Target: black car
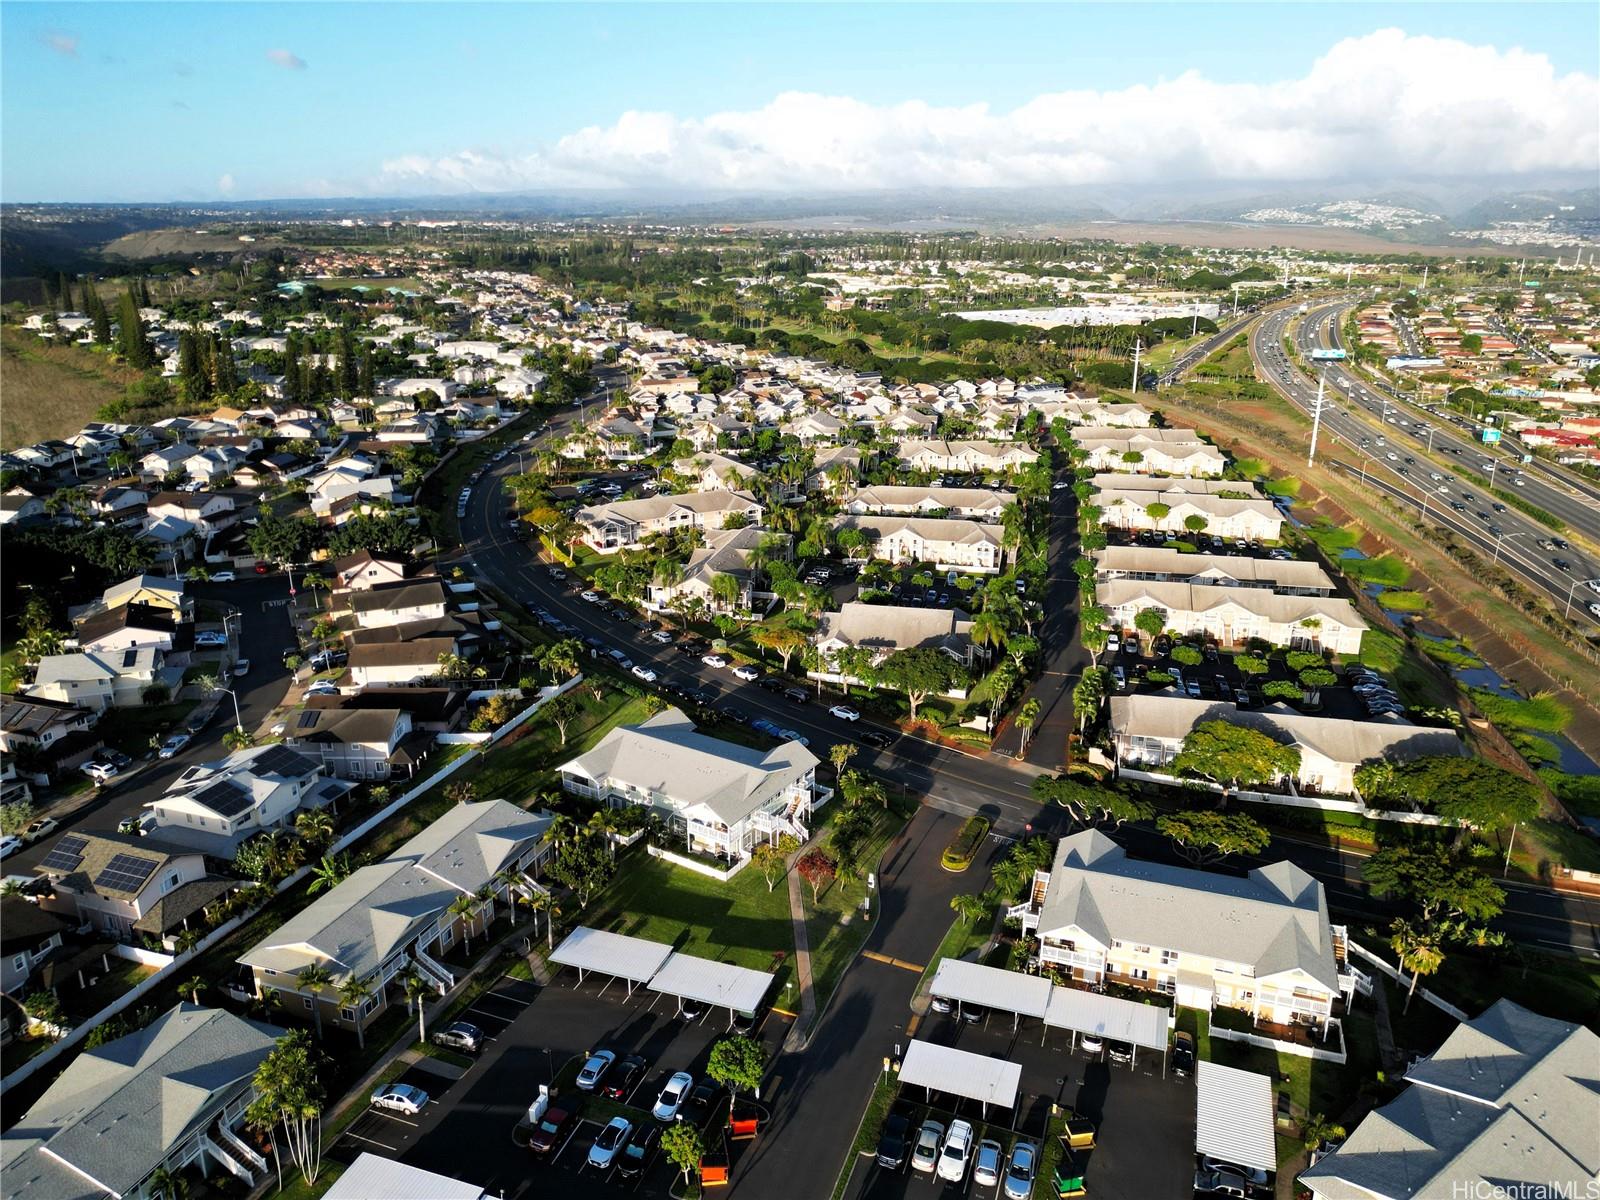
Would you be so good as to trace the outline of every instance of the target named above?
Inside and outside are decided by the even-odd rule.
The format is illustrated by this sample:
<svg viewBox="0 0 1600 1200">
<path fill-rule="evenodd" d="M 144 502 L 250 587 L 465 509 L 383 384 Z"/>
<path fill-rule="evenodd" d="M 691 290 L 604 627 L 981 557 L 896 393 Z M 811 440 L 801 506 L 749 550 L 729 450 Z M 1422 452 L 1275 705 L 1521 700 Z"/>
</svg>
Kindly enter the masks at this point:
<svg viewBox="0 0 1600 1200">
<path fill-rule="evenodd" d="M 682 1119 L 698 1127 L 704 1127 L 718 1109 L 722 1094 L 720 1087 L 707 1079 L 697 1084 L 684 1104 L 681 1114 Z"/>
<path fill-rule="evenodd" d="M 863 743 L 880 748 L 888 748 L 894 741 L 893 737 L 887 733 L 876 730 L 867 730 L 860 735 L 860 739 Z"/>
<path fill-rule="evenodd" d="M 608 1072 L 604 1086 L 600 1089 L 602 1094 L 610 1099 L 624 1100 L 631 1092 L 648 1067 L 646 1060 L 639 1055 L 631 1054 L 622 1059 Z"/>
<path fill-rule="evenodd" d="M 1115 1064 L 1129 1065 L 1133 1062 L 1134 1052 L 1133 1046 L 1126 1041 L 1112 1040 L 1107 1043 L 1107 1053 L 1111 1062 Z"/>
<path fill-rule="evenodd" d="M 680 1000 L 678 1008 L 678 1016 L 688 1022 L 695 1022 L 702 1018 L 706 1011 L 706 1005 L 699 1001 L 685 998 Z"/>
<path fill-rule="evenodd" d="M 642 1176 L 652 1160 L 661 1132 L 659 1126 L 647 1125 L 638 1130 L 615 1161 L 616 1172 L 619 1177 L 625 1179 L 635 1179 Z"/>
<path fill-rule="evenodd" d="M 1189 1033 L 1180 1031 L 1175 1034 L 1170 1056 L 1169 1065 L 1173 1074 L 1180 1078 L 1189 1076 L 1194 1072 L 1195 1056 L 1193 1037 Z"/>
<path fill-rule="evenodd" d="M 782 680 L 773 676 L 769 675 L 762 677 L 756 681 L 757 686 L 765 690 L 776 692 L 785 690 L 785 685 Z"/>
<path fill-rule="evenodd" d="M 809 692 L 805 688 L 794 687 L 785 690 L 784 695 L 787 700 L 797 705 L 805 705 L 810 703 L 811 697 Z"/>
<path fill-rule="evenodd" d="M 683 698 L 692 703 L 703 705 L 709 705 L 713 703 L 716 697 L 714 693 L 704 688 L 696 687 L 685 688 L 682 694 Z"/>
<path fill-rule="evenodd" d="M 910 1123 L 908 1117 L 892 1111 L 886 1118 L 881 1130 L 876 1153 L 877 1164 L 888 1170 L 898 1171 L 904 1168 L 907 1158 Z"/>
</svg>

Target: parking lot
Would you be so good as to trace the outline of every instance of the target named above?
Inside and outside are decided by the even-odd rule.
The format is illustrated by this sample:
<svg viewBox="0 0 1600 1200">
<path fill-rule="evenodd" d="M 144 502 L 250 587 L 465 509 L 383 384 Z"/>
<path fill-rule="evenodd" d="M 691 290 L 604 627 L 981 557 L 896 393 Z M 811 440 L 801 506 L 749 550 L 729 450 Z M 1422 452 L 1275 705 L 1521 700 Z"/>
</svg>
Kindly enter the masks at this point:
<svg viewBox="0 0 1600 1200">
<path fill-rule="evenodd" d="M 1130 1067 L 1070 1051 L 1070 1034 L 1052 1029 L 1041 1045 L 1042 1024 L 1025 1019 L 1014 1033 L 1010 1016 L 994 1012 L 977 1025 L 930 1013 L 916 1033 L 922 1039 L 1013 1062 L 1022 1067 L 1021 1095 L 1015 1112 L 990 1109 L 986 1117 L 978 1104 L 938 1095 L 926 1100 L 918 1087 L 907 1088 L 899 1101 L 913 1117 L 913 1133 L 926 1117 L 946 1126 L 954 1116 L 973 1122 L 978 1138 L 995 1138 L 1008 1155 L 1015 1140 L 1025 1139 L 1041 1146 L 1052 1102 L 1094 1122 L 1099 1129 L 1096 1148 L 1078 1155 L 1089 1195 L 1117 1197 L 1180 1197 L 1190 1195 L 1194 1172 L 1195 1092 L 1193 1081 L 1164 1075 L 1161 1055 L 1141 1052 Z M 881 1200 L 900 1196 L 992 1199 L 998 1188 L 973 1184 L 970 1169 L 963 1183 L 950 1183 L 906 1167 L 895 1173 L 878 1166 L 873 1159 L 861 1159 L 855 1166 L 846 1195 Z M 1053 1196 L 1051 1179 L 1035 1180 L 1034 1197 Z"/>
<path fill-rule="evenodd" d="M 592 1197 L 598 1194 L 665 1195 L 677 1172 L 655 1148 L 641 1178 L 622 1179 L 613 1167 L 601 1171 L 586 1165 L 589 1149 L 611 1115 L 623 1112 L 640 1128 L 661 1127 L 648 1112 L 672 1072 L 687 1071 L 701 1082 L 712 1044 L 727 1030 L 728 1012 L 711 1008 L 696 1022 L 682 1020 L 673 999 L 637 987 L 630 998 L 623 983 L 591 975 L 581 984 L 570 970 L 545 987 L 504 977 L 457 1017 L 484 1030 L 484 1048 L 468 1068 L 425 1060 L 384 1081 L 416 1084 L 429 1092 L 430 1102 L 416 1118 L 371 1111 L 360 1117 L 329 1155 L 346 1162 L 363 1150 L 389 1155 L 426 1169 L 469 1180 L 505 1197 Z M 513 1142 L 513 1132 L 542 1085 L 558 1077 L 570 1081 L 586 1054 L 603 1047 L 619 1057 L 637 1053 L 649 1064 L 625 1096 L 612 1101 L 578 1090 L 568 1082 L 557 1092 L 553 1107 L 576 1106 L 577 1122 L 550 1156 L 544 1158 Z M 789 1027 L 783 1018 L 769 1016 L 757 1032 L 773 1051 Z M 725 1103 L 709 1117 L 708 1129 L 719 1131 Z"/>
</svg>

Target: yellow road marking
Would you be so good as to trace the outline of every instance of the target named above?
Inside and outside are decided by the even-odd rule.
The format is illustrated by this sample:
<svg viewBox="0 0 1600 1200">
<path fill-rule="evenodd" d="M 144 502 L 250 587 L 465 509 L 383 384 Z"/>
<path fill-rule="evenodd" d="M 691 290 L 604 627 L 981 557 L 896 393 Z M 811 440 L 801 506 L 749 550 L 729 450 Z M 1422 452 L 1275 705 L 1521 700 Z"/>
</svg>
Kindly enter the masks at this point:
<svg viewBox="0 0 1600 1200">
<path fill-rule="evenodd" d="M 922 1019 L 922 1014 L 914 1014 L 906 1026 L 906 1035 L 909 1039 L 914 1037 Z"/>
<path fill-rule="evenodd" d="M 879 962 L 921 974 L 925 968 L 923 966 L 871 951 L 863 951 L 863 957 Z"/>
</svg>

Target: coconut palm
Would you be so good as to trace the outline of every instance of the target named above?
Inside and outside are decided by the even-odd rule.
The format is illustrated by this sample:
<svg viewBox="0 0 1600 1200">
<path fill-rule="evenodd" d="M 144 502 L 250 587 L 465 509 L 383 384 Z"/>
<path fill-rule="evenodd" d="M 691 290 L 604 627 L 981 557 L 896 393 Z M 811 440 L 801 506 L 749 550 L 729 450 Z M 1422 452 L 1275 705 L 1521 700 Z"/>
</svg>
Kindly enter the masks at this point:
<svg viewBox="0 0 1600 1200">
<path fill-rule="evenodd" d="M 592 814 L 586 826 L 589 834 L 605 838 L 611 858 L 615 858 L 615 842 L 611 839 L 621 828 L 614 810 L 602 807 Z"/>
<path fill-rule="evenodd" d="M 325 810 L 311 810 L 300 813 L 295 820 L 296 831 L 303 840 L 321 849 L 332 843 L 335 827 L 332 815 Z"/>
<path fill-rule="evenodd" d="M 189 1183 L 185 1177 L 163 1164 L 151 1174 L 147 1182 L 147 1186 L 152 1197 L 158 1197 L 162 1200 L 186 1200 L 189 1194 Z"/>
<path fill-rule="evenodd" d="M 309 991 L 312 996 L 312 1007 L 316 1032 L 318 1039 L 322 1038 L 321 1007 L 321 992 L 334 982 L 330 969 L 320 963 L 312 963 L 299 971 L 296 976 L 300 990 Z"/>
<path fill-rule="evenodd" d="M 209 986 L 206 979 L 198 975 L 192 977 L 183 983 L 179 989 L 181 993 L 188 994 L 193 1004 L 198 1005 L 200 992 Z"/>
<path fill-rule="evenodd" d="M 414 1006 L 417 1012 L 419 1036 L 419 1041 L 426 1041 L 424 1001 L 428 991 L 428 985 L 421 975 L 413 969 L 409 969 L 399 977 L 403 989 L 408 1010 Z"/>
<path fill-rule="evenodd" d="M 463 940 L 466 950 L 470 955 L 471 919 L 479 904 L 477 897 L 471 894 L 462 894 L 452 901 L 448 908 L 449 912 L 461 919 Z"/>
<path fill-rule="evenodd" d="M 554 894 L 545 890 L 534 890 L 528 895 L 526 902 L 528 906 L 536 915 L 541 912 L 545 913 L 547 932 L 547 941 L 549 948 L 553 951 L 553 921 L 555 916 L 559 914 L 559 904 Z"/>
<path fill-rule="evenodd" d="M 373 994 L 373 986 L 368 982 L 351 975 L 337 988 L 337 997 L 342 1007 L 353 1010 L 359 1046 L 364 1050 L 364 1004 Z"/>
</svg>

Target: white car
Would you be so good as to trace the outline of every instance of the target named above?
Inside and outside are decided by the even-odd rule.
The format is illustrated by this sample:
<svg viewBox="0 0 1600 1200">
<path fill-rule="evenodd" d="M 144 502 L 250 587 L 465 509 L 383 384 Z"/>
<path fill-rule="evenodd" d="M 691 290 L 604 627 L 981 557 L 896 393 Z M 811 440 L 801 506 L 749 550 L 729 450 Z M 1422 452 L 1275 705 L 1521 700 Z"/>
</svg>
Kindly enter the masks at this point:
<svg viewBox="0 0 1600 1200">
<path fill-rule="evenodd" d="M 585 590 L 580 593 L 581 598 L 586 601 L 592 603 L 598 603 L 601 599 L 600 595 L 592 590 Z"/>
<path fill-rule="evenodd" d="M 21 836 L 25 843 L 31 844 L 53 833 L 58 827 L 58 821 L 53 818 L 45 817 L 34 821 L 23 830 Z"/>
<path fill-rule="evenodd" d="M 223 582 L 233 582 L 237 579 L 235 572 L 230 570 L 223 570 L 211 574 L 209 578 L 210 582 L 218 583 Z"/>
<path fill-rule="evenodd" d="M 117 770 L 113 764 L 106 762 L 92 760 L 81 764 L 80 770 L 98 783 L 104 783 L 115 777 Z"/>
<path fill-rule="evenodd" d="M 707 654 L 700 659 L 703 664 L 713 668 L 724 668 L 728 666 L 729 660 L 723 656 L 718 654 Z"/>
<path fill-rule="evenodd" d="M 312 696 L 333 695 L 338 694 L 338 687 L 330 680 L 320 680 L 313 683 L 305 689 L 304 696 Z"/>
<path fill-rule="evenodd" d="M 736 678 L 744 681 L 751 682 L 756 680 L 760 677 L 760 673 L 758 669 L 748 664 L 744 664 L 735 668 L 733 672 Z"/>
<path fill-rule="evenodd" d="M 158 751 L 158 757 L 162 759 L 168 759 L 174 756 L 187 746 L 192 738 L 190 733 L 183 732 L 171 735 L 162 743 Z"/>
<path fill-rule="evenodd" d="M 644 666 L 634 666 L 631 670 L 632 675 L 646 682 L 653 683 L 657 681 L 657 673 L 651 668 Z"/>
<path fill-rule="evenodd" d="M 850 722 L 858 721 L 861 715 L 857 709 L 844 705 L 837 705 L 830 708 L 830 715 L 838 719 Z"/>
<path fill-rule="evenodd" d="M 20 838 L 15 835 L 4 835 L 0 840 L 0 858 L 3 858 L 23 848 L 24 844 Z"/>
<path fill-rule="evenodd" d="M 632 1133 L 633 1127 L 631 1122 L 620 1116 L 614 1116 L 596 1138 L 588 1153 L 587 1164 L 598 1169 L 609 1168 L 616 1156 L 626 1145 Z"/>
<path fill-rule="evenodd" d="M 658 1121 L 669 1122 L 677 1119 L 680 1109 L 693 1088 L 694 1080 L 689 1073 L 680 1071 L 673 1074 L 659 1094 L 656 1102 L 652 1109 L 652 1114 Z"/>
<path fill-rule="evenodd" d="M 674 639 L 674 635 L 671 631 L 665 630 L 656 630 L 649 635 L 656 642 L 663 645 L 670 644 Z"/>
<path fill-rule="evenodd" d="M 409 1115 L 417 1115 L 428 1103 L 430 1098 L 427 1092 L 412 1085 L 397 1083 L 378 1088 L 371 1096 L 371 1105 L 382 1110 Z"/>
<path fill-rule="evenodd" d="M 965 1179 L 972 1158 L 974 1131 L 972 1125 L 963 1119 L 951 1122 L 945 1136 L 936 1172 L 939 1179 L 959 1183 Z"/>
</svg>

